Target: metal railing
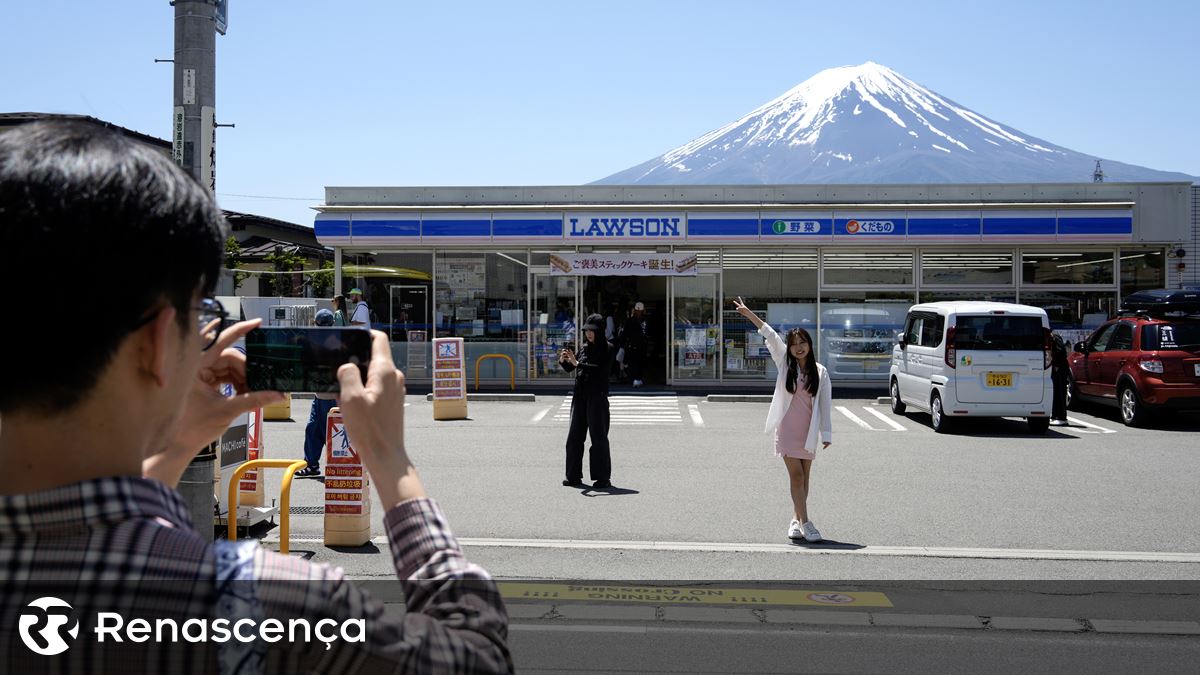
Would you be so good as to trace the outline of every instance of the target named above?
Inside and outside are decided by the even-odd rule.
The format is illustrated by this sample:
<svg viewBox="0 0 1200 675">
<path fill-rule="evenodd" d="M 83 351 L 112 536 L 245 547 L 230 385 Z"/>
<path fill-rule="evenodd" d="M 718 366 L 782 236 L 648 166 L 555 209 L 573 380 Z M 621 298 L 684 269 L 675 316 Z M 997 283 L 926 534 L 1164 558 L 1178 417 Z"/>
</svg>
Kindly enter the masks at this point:
<svg viewBox="0 0 1200 675">
<path fill-rule="evenodd" d="M 510 369 L 510 390 L 515 390 L 515 366 L 511 357 L 504 354 L 494 354 L 483 354 L 476 360 L 475 367 L 475 390 L 479 391 L 480 364 L 487 359 L 502 359 L 508 362 Z"/>
<path fill-rule="evenodd" d="M 289 553 L 289 531 L 290 489 L 295 472 L 307 466 L 307 460 L 279 459 L 255 459 L 243 463 L 234 470 L 229 483 L 228 503 L 229 507 L 228 530 L 228 539 L 235 542 L 237 538 L 237 509 L 240 479 L 248 470 L 275 468 L 282 468 L 286 470 L 281 484 L 280 511 L 280 554 Z M 266 480 L 261 475 L 259 479 Z"/>
</svg>

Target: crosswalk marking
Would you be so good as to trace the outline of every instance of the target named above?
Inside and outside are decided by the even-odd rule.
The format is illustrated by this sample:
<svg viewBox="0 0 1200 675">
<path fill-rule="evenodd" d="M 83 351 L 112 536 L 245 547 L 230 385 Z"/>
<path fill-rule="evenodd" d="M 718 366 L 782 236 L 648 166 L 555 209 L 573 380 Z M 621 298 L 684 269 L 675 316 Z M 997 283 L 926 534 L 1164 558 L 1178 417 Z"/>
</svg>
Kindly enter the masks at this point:
<svg viewBox="0 0 1200 675">
<path fill-rule="evenodd" d="M 613 396 L 609 397 L 610 425 L 644 426 L 683 423 L 678 397 L 674 395 L 662 396 Z M 551 420 L 556 423 L 568 423 L 570 419 L 572 396 L 567 394 Z"/>
<path fill-rule="evenodd" d="M 695 404 L 690 404 L 688 407 L 690 415 L 694 425 L 698 427 L 704 427 L 704 422 L 699 410 L 699 406 Z"/>
</svg>

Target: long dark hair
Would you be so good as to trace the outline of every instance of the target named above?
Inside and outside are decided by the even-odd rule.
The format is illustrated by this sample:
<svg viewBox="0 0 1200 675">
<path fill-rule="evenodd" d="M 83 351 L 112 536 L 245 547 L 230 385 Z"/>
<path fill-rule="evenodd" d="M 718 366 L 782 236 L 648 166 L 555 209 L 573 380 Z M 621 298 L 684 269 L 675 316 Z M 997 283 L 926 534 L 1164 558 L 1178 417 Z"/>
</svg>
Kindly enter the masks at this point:
<svg viewBox="0 0 1200 675">
<path fill-rule="evenodd" d="M 794 394 L 796 390 L 796 384 L 800 367 L 804 369 L 806 379 L 805 388 L 810 395 L 816 396 L 819 388 L 819 375 L 817 366 L 815 346 L 810 334 L 804 328 L 794 328 L 788 331 L 786 338 L 786 354 L 788 369 L 786 384 L 787 391 Z M 809 353 L 805 363 L 801 365 L 791 352 L 794 337 L 798 338 L 809 345 Z"/>
<path fill-rule="evenodd" d="M 333 303 L 335 310 L 342 311 L 344 314 L 347 310 L 346 305 L 346 300 L 345 295 L 339 294 L 333 297 Z"/>
</svg>

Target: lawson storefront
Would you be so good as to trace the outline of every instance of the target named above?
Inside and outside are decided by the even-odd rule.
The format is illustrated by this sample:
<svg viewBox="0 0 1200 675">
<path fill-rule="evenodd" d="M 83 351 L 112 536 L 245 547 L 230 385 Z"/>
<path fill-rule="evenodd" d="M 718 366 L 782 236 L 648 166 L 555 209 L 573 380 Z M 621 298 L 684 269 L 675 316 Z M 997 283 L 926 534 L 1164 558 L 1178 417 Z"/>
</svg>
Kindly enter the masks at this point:
<svg viewBox="0 0 1200 675">
<path fill-rule="evenodd" d="M 576 328 L 590 312 L 613 318 L 614 338 L 635 304 L 642 303 L 651 334 L 647 385 L 721 387 L 773 383 L 774 368 L 754 328 L 732 309 L 731 298 L 739 296 L 777 328 L 803 326 L 818 338 L 818 354 L 839 384 L 877 384 L 885 380 L 892 347 L 908 307 L 917 302 L 959 299 L 1015 301 L 1047 308 L 1054 328 L 1074 338 L 1099 324 L 1116 310 L 1122 296 L 1136 290 L 1175 285 L 1172 251 L 1189 233 L 1189 185 L 1182 183 L 1141 184 L 897 186 L 426 188 L 329 188 L 314 225 L 319 242 L 335 248 L 337 291 L 363 288 L 376 326 L 390 335 L 396 360 L 414 381 L 428 380 L 429 340 L 435 336 L 461 336 L 467 344 L 468 379 L 474 380 L 476 358 L 494 353 L 511 357 L 519 384 L 562 384 L 569 376 L 556 365 L 556 352 L 579 338 Z M 479 373 L 482 381 L 508 381 L 507 362 L 486 358 Z"/>
</svg>

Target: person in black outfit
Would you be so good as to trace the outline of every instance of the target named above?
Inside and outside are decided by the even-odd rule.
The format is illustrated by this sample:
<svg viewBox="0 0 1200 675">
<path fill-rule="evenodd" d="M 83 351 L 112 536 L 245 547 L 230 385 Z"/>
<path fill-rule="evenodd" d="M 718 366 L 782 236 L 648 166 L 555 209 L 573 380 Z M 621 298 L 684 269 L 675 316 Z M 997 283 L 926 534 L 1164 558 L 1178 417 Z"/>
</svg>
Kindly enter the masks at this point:
<svg viewBox="0 0 1200 675">
<path fill-rule="evenodd" d="M 1057 334 L 1053 336 L 1051 356 L 1051 375 L 1053 390 L 1051 425 L 1056 426 L 1068 426 L 1066 398 L 1069 384 L 1069 365 L 1066 345 L 1062 337 Z"/>
<path fill-rule="evenodd" d="M 627 319 L 622 334 L 622 345 L 624 349 L 625 364 L 633 387 L 641 387 L 643 383 L 643 371 L 648 349 L 648 343 L 649 329 L 642 301 L 634 305 L 633 314 Z"/>
<path fill-rule="evenodd" d="M 560 363 L 566 372 L 576 372 L 571 409 L 570 427 L 566 443 L 566 475 L 562 485 L 578 487 L 582 485 L 582 463 L 585 436 L 590 433 L 592 443 L 589 454 L 590 474 L 596 488 L 610 488 L 611 462 L 608 435 L 609 420 L 608 373 L 610 365 L 609 346 L 604 337 L 604 320 L 599 314 L 589 315 L 583 327 L 584 344 L 578 354 L 573 354 L 569 348 L 562 349 Z"/>
</svg>

